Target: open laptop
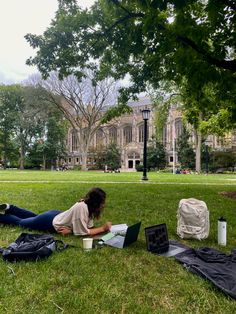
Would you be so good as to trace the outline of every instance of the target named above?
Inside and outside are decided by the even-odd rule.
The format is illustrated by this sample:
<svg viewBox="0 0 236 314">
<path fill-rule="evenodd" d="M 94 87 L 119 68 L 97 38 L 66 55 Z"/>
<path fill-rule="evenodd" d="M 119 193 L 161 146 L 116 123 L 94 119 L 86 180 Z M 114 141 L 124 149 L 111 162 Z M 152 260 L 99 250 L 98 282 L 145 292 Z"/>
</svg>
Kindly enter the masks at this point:
<svg viewBox="0 0 236 314">
<path fill-rule="evenodd" d="M 104 244 L 106 244 L 106 245 L 118 248 L 123 248 L 128 246 L 137 241 L 138 235 L 140 230 L 141 222 L 139 222 L 137 223 L 132 225 L 128 227 L 126 232 L 125 236 L 118 235 L 114 235 L 109 233 L 110 237 L 108 240 L 104 239 Z"/>
<path fill-rule="evenodd" d="M 171 244 L 168 238 L 168 234 L 167 227 L 165 223 L 157 225 L 156 225 L 145 228 L 145 234 L 146 240 L 147 250 L 154 254 L 160 255 L 168 257 L 174 256 L 188 249 L 189 248 L 185 247 L 176 241 L 175 240 L 175 244 Z"/>
</svg>

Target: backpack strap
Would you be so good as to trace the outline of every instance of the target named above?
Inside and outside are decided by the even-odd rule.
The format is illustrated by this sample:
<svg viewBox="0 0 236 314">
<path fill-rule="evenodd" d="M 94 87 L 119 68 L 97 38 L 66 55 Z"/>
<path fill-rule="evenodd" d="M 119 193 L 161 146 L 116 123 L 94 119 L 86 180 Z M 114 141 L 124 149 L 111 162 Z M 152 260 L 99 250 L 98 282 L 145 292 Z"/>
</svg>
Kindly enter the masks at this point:
<svg viewBox="0 0 236 314">
<path fill-rule="evenodd" d="M 75 246 L 68 244 L 65 243 L 61 240 L 55 240 L 56 247 L 56 251 L 62 251 L 70 247 L 75 247 Z"/>
</svg>

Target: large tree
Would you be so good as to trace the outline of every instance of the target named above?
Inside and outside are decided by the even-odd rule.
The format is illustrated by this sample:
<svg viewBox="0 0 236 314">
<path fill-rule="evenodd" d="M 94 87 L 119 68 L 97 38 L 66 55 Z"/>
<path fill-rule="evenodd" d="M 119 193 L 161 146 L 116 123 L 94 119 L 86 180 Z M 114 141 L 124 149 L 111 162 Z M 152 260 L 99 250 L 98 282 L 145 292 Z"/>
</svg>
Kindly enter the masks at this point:
<svg viewBox="0 0 236 314">
<path fill-rule="evenodd" d="M 46 93 L 42 89 L 31 86 L 12 85 L 8 86 L 0 86 L 0 108 L 1 112 L 0 119 L 0 150 L 3 160 L 4 165 L 6 166 L 7 162 L 11 160 L 12 152 L 15 158 L 17 154 L 18 156 L 19 169 L 24 169 L 25 163 L 25 158 L 31 147 L 33 142 L 37 141 L 41 138 L 47 139 L 46 128 L 48 131 L 49 127 L 44 128 L 49 124 L 49 116 L 58 117 L 59 111 L 56 112 L 52 107 L 48 101 L 43 101 L 42 95 Z M 57 136 L 59 136 L 60 130 L 56 130 Z M 61 140 L 65 140 L 63 136 Z"/>
<path fill-rule="evenodd" d="M 65 117 L 70 123 L 77 141 L 77 149 L 80 154 L 82 162 L 82 170 L 87 170 L 87 156 L 90 144 L 93 137 L 99 129 L 103 122 L 102 118 L 105 112 L 110 106 L 114 105 L 117 99 L 117 89 L 115 81 L 109 78 L 100 78 L 97 73 L 96 66 L 90 64 L 90 68 L 84 69 L 83 74 L 79 80 L 75 75 L 71 75 L 61 80 L 58 76 L 56 72 L 52 72 L 47 80 L 42 80 L 40 84 L 49 91 L 47 98 L 50 102 L 59 108 L 63 113 Z"/>
<path fill-rule="evenodd" d="M 4 168 L 6 168 L 7 164 L 10 160 L 10 156 L 15 153 L 16 147 L 13 140 L 14 136 L 14 132 L 15 126 L 17 119 L 17 111 L 16 106 L 21 100 L 21 94 L 19 95 L 19 86 L 6 86 L 2 85 L 0 88 L 0 112 L 1 110 L 0 119 L 0 149 L 1 157 L 3 164 Z"/>
<path fill-rule="evenodd" d="M 68 124 L 61 113 L 53 108 L 49 108 L 51 109 L 48 113 L 48 117 L 45 121 L 44 127 L 41 132 L 41 138 L 35 138 L 32 142 L 28 151 L 27 160 L 29 167 L 39 167 L 44 170 L 51 167 L 52 168 L 57 169 L 59 168 L 60 160 L 65 158 L 66 154 L 66 148 L 65 143 L 66 135 L 68 128 Z"/>
<path fill-rule="evenodd" d="M 107 166 L 109 170 L 114 170 L 112 171 L 118 170 L 121 166 L 121 153 L 119 149 L 116 144 L 117 143 L 113 143 L 109 144 L 106 150 L 104 161 L 104 167 L 105 165 Z"/>
<path fill-rule="evenodd" d="M 148 148 L 147 151 L 147 161 L 148 169 L 164 169 L 167 163 L 167 158 L 165 149 L 162 143 L 158 142 L 158 141 L 154 136 L 149 142 Z"/>
<path fill-rule="evenodd" d="M 28 89 L 23 87 L 19 85 L 12 85 L 8 86 L 0 86 L 0 106 L 2 114 L 0 120 L 0 126 L 2 137 L 0 137 L 0 142 L 3 148 L 2 151 L 4 161 L 4 165 L 8 159 L 12 149 L 8 149 L 14 147 L 19 153 L 19 161 L 20 169 L 24 169 L 24 164 L 25 154 L 31 138 L 36 135 L 37 125 L 37 117 L 36 113 L 39 109 L 34 106 L 35 103 L 29 103 Z"/>
<path fill-rule="evenodd" d="M 151 92 L 156 111 L 156 119 L 157 135 L 160 140 L 162 137 L 162 131 L 166 123 L 169 113 L 171 114 L 173 107 L 177 108 L 182 114 L 184 124 L 185 126 L 187 121 L 188 130 L 190 126 L 193 134 L 195 147 L 195 168 L 197 172 L 201 173 L 201 162 L 202 144 L 206 139 L 208 135 L 213 134 L 220 136 L 223 136 L 229 132 L 236 128 L 236 121 L 233 121 L 232 112 L 230 109 L 230 104 L 225 108 L 221 108 L 221 103 L 217 102 L 216 92 L 214 86 L 211 84 L 206 84 L 201 87 L 201 89 L 196 90 L 190 86 L 184 79 L 180 88 L 179 88 L 172 82 L 166 82 L 161 85 L 161 87 Z"/>
<path fill-rule="evenodd" d="M 178 160 L 183 168 L 187 168 L 194 169 L 195 167 L 195 154 L 192 146 L 190 142 L 189 141 L 190 135 L 184 126 L 183 131 L 183 132 L 177 140 L 177 146 Z"/>
<path fill-rule="evenodd" d="M 26 155 L 33 140 L 41 137 L 48 119 L 48 115 L 50 111 L 50 104 L 47 102 L 41 100 L 42 90 L 38 88 L 30 86 L 18 86 L 19 101 L 15 105 L 15 110 L 16 118 L 14 130 L 16 142 L 19 148 L 19 168 L 24 169 Z"/>
<path fill-rule="evenodd" d="M 109 72 L 117 78 L 123 77 L 129 73 L 132 83 L 127 92 L 137 93 L 145 89 L 147 83 L 151 83 L 155 88 L 162 79 L 172 80 L 181 85 L 184 79 L 190 89 L 194 91 L 200 90 L 207 84 L 211 84 L 214 88 L 218 104 L 222 107 L 229 107 L 234 114 L 232 119 L 236 118 L 236 104 L 235 99 L 236 81 L 235 77 L 236 67 L 235 51 L 236 39 L 236 1 L 232 0 L 175 0 L 167 1 L 149 0 L 145 1 L 139 0 L 130 1 L 124 0 L 98 0 L 90 10 L 83 10 L 79 8 L 76 0 L 58 0 L 59 8 L 51 25 L 42 36 L 29 34 L 25 37 L 32 47 L 38 49 L 36 56 L 28 60 L 28 64 L 37 65 L 41 73 L 46 76 L 53 70 L 59 70 L 61 77 L 70 74 L 80 75 L 79 67 L 84 67 L 92 58 L 101 60 L 103 74 Z M 208 107 L 213 107 L 215 103 L 209 103 Z"/>
</svg>

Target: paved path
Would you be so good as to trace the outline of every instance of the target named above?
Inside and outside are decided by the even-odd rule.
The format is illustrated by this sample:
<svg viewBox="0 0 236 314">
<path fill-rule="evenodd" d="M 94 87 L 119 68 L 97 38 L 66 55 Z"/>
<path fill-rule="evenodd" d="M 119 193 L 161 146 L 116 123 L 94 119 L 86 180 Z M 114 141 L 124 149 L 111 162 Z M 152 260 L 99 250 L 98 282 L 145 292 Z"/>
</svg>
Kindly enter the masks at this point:
<svg viewBox="0 0 236 314">
<path fill-rule="evenodd" d="M 119 181 L 120 182 L 114 181 L 83 181 L 75 180 L 71 181 L 65 180 L 50 180 L 52 181 L 46 180 L 0 180 L 0 183 L 32 183 L 30 184 L 37 183 L 55 183 L 53 184 L 60 183 L 83 183 L 90 184 L 88 183 L 95 184 L 93 183 L 100 184 L 142 184 L 147 185 L 145 184 L 156 185 L 204 185 L 211 186 L 209 185 L 215 186 L 213 185 L 222 186 L 236 186 L 236 182 L 226 183 L 218 183 L 214 182 L 210 183 L 195 182 L 197 183 L 191 182 L 192 183 L 186 182 L 162 182 L 142 181 L 123 181 L 125 182 Z"/>
</svg>

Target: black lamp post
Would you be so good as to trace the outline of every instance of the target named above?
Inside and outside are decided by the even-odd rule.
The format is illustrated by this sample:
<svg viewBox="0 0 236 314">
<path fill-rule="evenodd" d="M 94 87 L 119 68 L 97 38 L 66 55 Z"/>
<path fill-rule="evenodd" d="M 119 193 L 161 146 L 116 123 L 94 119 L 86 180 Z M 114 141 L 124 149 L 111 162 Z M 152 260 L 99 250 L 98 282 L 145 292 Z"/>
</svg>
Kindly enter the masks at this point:
<svg viewBox="0 0 236 314">
<path fill-rule="evenodd" d="M 142 180 L 148 180 L 147 175 L 147 121 L 149 120 L 150 114 L 150 110 L 146 108 L 143 110 L 142 111 L 142 115 L 144 122 L 144 141 L 143 158 L 143 175 Z"/>
</svg>

